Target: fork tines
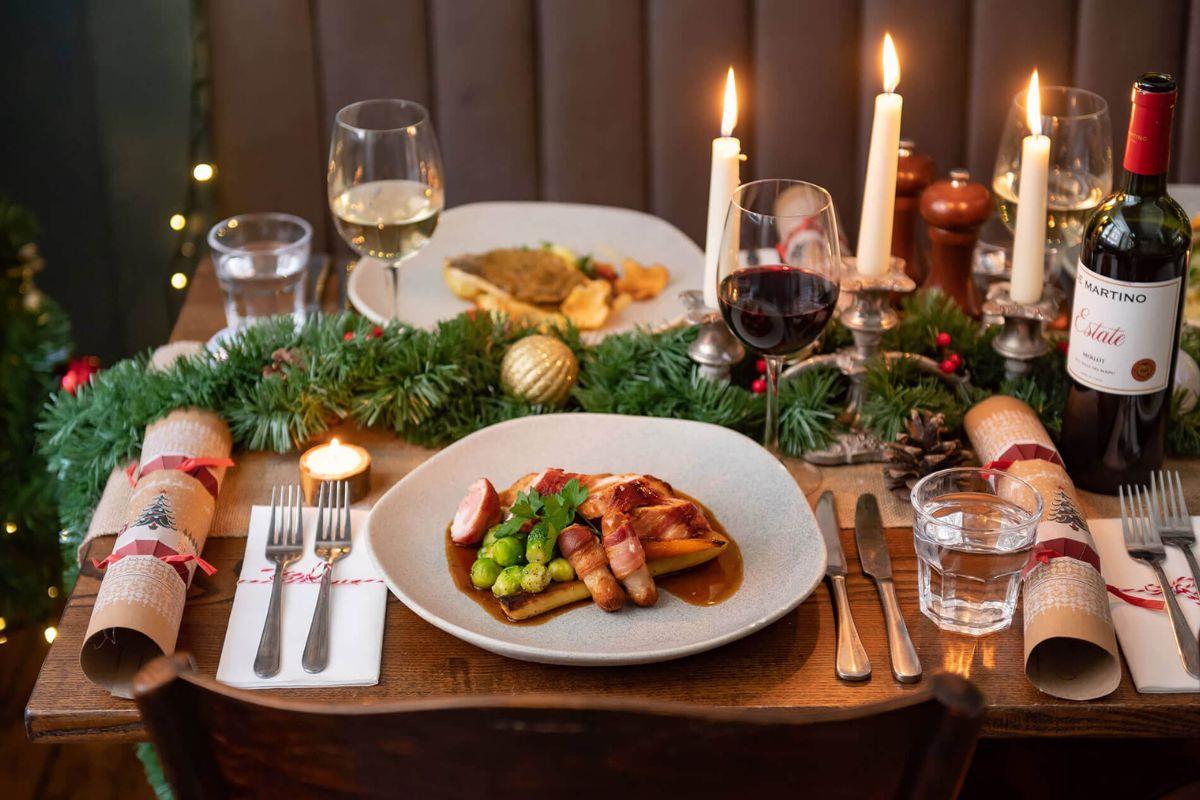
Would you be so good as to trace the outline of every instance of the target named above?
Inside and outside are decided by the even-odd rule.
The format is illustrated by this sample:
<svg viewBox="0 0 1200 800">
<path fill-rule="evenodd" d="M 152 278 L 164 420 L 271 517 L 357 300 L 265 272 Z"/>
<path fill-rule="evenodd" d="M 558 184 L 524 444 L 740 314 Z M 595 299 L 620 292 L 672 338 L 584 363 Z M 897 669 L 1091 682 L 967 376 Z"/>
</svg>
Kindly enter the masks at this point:
<svg viewBox="0 0 1200 800">
<path fill-rule="evenodd" d="M 321 484 L 318 491 L 316 541 L 317 547 L 348 542 L 351 536 L 349 490 L 348 481 L 327 482 Z"/>
<path fill-rule="evenodd" d="M 272 486 L 271 509 L 267 546 L 269 552 L 272 548 L 284 549 L 294 549 L 303 545 L 302 494 L 299 486 L 295 485 Z"/>
<path fill-rule="evenodd" d="M 1163 533 L 1173 540 L 1194 544 L 1195 536 L 1192 528 L 1191 517 L 1187 507 L 1181 480 L 1178 471 L 1170 473 L 1161 470 L 1151 475 L 1150 488 L 1154 520 Z"/>
<path fill-rule="evenodd" d="M 1142 487 L 1126 486 L 1118 488 L 1122 522 L 1122 530 L 1127 550 L 1132 551 L 1146 551 L 1158 555 L 1163 555 L 1165 551 L 1154 524 L 1151 495 Z M 1126 495 L 1129 495 L 1129 511 L 1126 510 Z"/>
</svg>

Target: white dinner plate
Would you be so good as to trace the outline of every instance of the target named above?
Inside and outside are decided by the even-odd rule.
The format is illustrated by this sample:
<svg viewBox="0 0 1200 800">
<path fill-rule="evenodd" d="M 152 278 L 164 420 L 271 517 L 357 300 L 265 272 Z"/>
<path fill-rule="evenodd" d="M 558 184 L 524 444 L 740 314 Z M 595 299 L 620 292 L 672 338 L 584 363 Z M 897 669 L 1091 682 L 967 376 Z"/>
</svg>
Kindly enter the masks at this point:
<svg viewBox="0 0 1200 800">
<path fill-rule="evenodd" d="M 692 240 L 668 222 L 648 214 L 627 209 L 589 205 L 540 202 L 489 202 L 459 206 L 445 211 L 430 242 L 400 268 L 399 320 L 417 327 L 428 327 L 472 308 L 472 304 L 453 295 L 441 277 L 446 258 L 505 247 L 538 246 L 547 241 L 562 245 L 580 255 L 591 254 L 595 259 L 619 266 L 621 258 L 632 258 L 644 264 L 661 263 L 670 270 L 670 283 L 652 300 L 630 303 L 590 338 L 595 339 L 611 333 L 668 324 L 685 316 L 679 292 L 702 289 L 704 254 Z M 391 287 L 382 262 L 363 257 L 350 275 L 347 294 L 356 309 L 376 323 L 391 317 Z"/>
<path fill-rule="evenodd" d="M 511 658 L 546 663 L 598 666 L 657 662 L 699 653 L 749 635 L 789 613 L 808 596 L 826 571 L 826 551 L 812 512 L 794 480 L 780 462 L 750 438 L 716 425 L 682 420 L 595 414 L 557 414 L 519 418 L 487 428 L 448 446 L 403 478 L 374 506 L 367 524 L 366 544 L 392 592 L 423 619 L 460 639 Z M 550 467 L 579 472 L 632 472 L 652 474 L 706 504 L 741 549 L 745 578 L 737 592 L 720 604 L 704 607 L 690 605 L 664 590 L 653 608 L 638 608 L 629 603 L 619 612 L 607 613 L 590 603 L 535 625 L 512 625 L 494 618 L 454 585 L 445 554 L 446 528 L 469 484 L 483 475 L 501 490 L 524 474 Z"/>
</svg>

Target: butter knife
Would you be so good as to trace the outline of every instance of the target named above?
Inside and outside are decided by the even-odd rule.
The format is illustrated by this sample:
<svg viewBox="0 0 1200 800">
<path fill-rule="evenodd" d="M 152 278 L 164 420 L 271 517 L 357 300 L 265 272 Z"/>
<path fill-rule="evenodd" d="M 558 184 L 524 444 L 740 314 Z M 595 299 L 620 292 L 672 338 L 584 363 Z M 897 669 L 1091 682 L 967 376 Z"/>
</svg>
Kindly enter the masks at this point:
<svg viewBox="0 0 1200 800">
<path fill-rule="evenodd" d="M 826 543 L 827 555 L 827 569 L 826 574 L 830 581 L 831 589 L 837 612 L 836 674 L 843 680 L 860 681 L 868 679 L 871 674 L 871 665 L 856 628 L 849 604 L 846 588 L 846 561 L 840 538 L 833 493 L 826 490 L 817 502 L 816 513 L 818 524 Z"/>
<path fill-rule="evenodd" d="M 890 556 L 884 536 L 879 508 L 875 495 L 863 494 L 858 498 L 855 523 L 857 547 L 864 572 L 875 579 L 881 599 L 888 636 L 889 650 L 893 676 L 898 682 L 909 683 L 920 681 L 922 669 L 899 607 L 892 576 Z"/>
</svg>

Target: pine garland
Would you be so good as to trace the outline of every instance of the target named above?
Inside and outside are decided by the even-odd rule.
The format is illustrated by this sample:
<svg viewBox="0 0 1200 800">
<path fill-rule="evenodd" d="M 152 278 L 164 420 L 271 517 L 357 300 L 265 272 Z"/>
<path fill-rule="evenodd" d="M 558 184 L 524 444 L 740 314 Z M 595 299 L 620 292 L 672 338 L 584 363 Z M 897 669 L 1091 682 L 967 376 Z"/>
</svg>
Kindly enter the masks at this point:
<svg viewBox="0 0 1200 800">
<path fill-rule="evenodd" d="M 485 314 L 459 316 L 426 331 L 395 325 L 380 329 L 358 315 L 318 316 L 298 330 L 289 319 L 265 320 L 229 342 L 220 358 L 205 354 L 181 360 L 164 373 L 147 370 L 148 354 L 116 364 L 73 395 L 59 393 L 47 406 L 40 421 L 41 447 L 55 480 L 65 545 L 77 545 L 110 472 L 136 456 L 145 426 L 175 407 L 193 406 L 214 410 L 228 422 L 236 444 L 241 448 L 285 451 L 298 447 L 343 419 L 386 429 L 413 443 L 439 447 L 501 420 L 550 411 L 504 394 L 499 385 L 500 360 L 512 343 L 535 331 Z M 1063 354 L 1055 350 L 1036 362 L 1030 375 L 1015 383 L 1003 380 L 1003 362 L 991 348 L 992 331 L 983 331 L 940 292 L 921 292 L 909 298 L 899 325 L 884 337 L 884 348 L 943 358 L 936 334 L 946 332 L 971 375 L 972 388 L 954 387 L 906 362 L 872 364 L 867 375 L 868 398 L 861 414 L 866 427 L 886 440 L 893 439 L 913 407 L 944 414 L 953 432 L 971 403 L 999 391 L 1028 401 L 1052 433 L 1059 430 L 1066 383 Z M 609 337 L 595 347 L 584 348 L 575 330 L 554 331 L 580 357 L 581 372 L 565 410 L 695 419 L 728 427 L 758 437 L 765 413 L 764 398 L 734 384 L 702 379 L 686 353 L 697 329 L 684 327 L 656 333 L 638 331 Z M 781 449 L 795 455 L 827 445 L 838 429 L 848 383 L 832 368 L 806 372 L 781 387 Z M 1200 456 L 1200 410 L 1176 417 L 1169 442 L 1176 453 Z M 836 324 L 824 335 L 826 350 L 845 342 L 848 333 Z M 1200 352 L 1200 335 L 1186 334 L 1184 349 Z"/>
</svg>

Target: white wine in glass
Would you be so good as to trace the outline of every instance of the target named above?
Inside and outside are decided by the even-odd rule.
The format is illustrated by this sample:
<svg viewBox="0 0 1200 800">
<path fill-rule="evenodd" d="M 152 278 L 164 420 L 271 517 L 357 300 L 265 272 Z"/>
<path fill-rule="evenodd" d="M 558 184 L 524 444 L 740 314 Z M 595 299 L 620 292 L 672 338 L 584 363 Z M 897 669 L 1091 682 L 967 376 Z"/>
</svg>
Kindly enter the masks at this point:
<svg viewBox="0 0 1200 800">
<path fill-rule="evenodd" d="M 433 199 L 433 190 L 425 184 L 415 181 L 396 179 L 367 182 L 351 187 L 332 200 L 331 207 L 340 235 L 357 253 L 390 262 L 400 260 L 424 246 L 436 228 L 441 208 Z"/>
<path fill-rule="evenodd" d="M 1092 214 L 1112 187 L 1112 153 L 1110 120 L 1106 101 L 1097 94 L 1073 87 L 1044 86 L 1040 89 L 1042 132 L 1050 138 L 1050 155 L 1047 194 L 1047 261 L 1073 276 L 1079 255 L 1084 229 Z M 1000 218 L 1011 232 L 1015 230 L 1016 211 L 1020 190 L 1019 182 L 1024 137 L 1030 133 L 1026 116 L 1027 91 L 1020 91 L 1013 100 L 999 144 L 993 175 L 993 185 Z"/>
<path fill-rule="evenodd" d="M 1047 246 L 1069 260 L 1077 256 L 1086 224 L 1107 193 L 1099 178 L 1083 173 L 1062 172 L 1057 170 L 1048 175 L 1046 237 Z M 1010 170 L 995 176 L 993 186 L 1000 218 L 1011 231 L 1015 231 L 1018 201 L 1017 183 L 1018 174 Z"/>
<path fill-rule="evenodd" d="M 441 155 L 428 113 L 423 106 L 406 100 L 364 100 L 341 109 L 336 116 L 328 169 L 328 200 L 340 235 L 357 254 L 383 261 L 391 278 L 393 319 L 398 316 L 399 266 L 428 242 L 437 226 L 444 199 Z"/>
</svg>

